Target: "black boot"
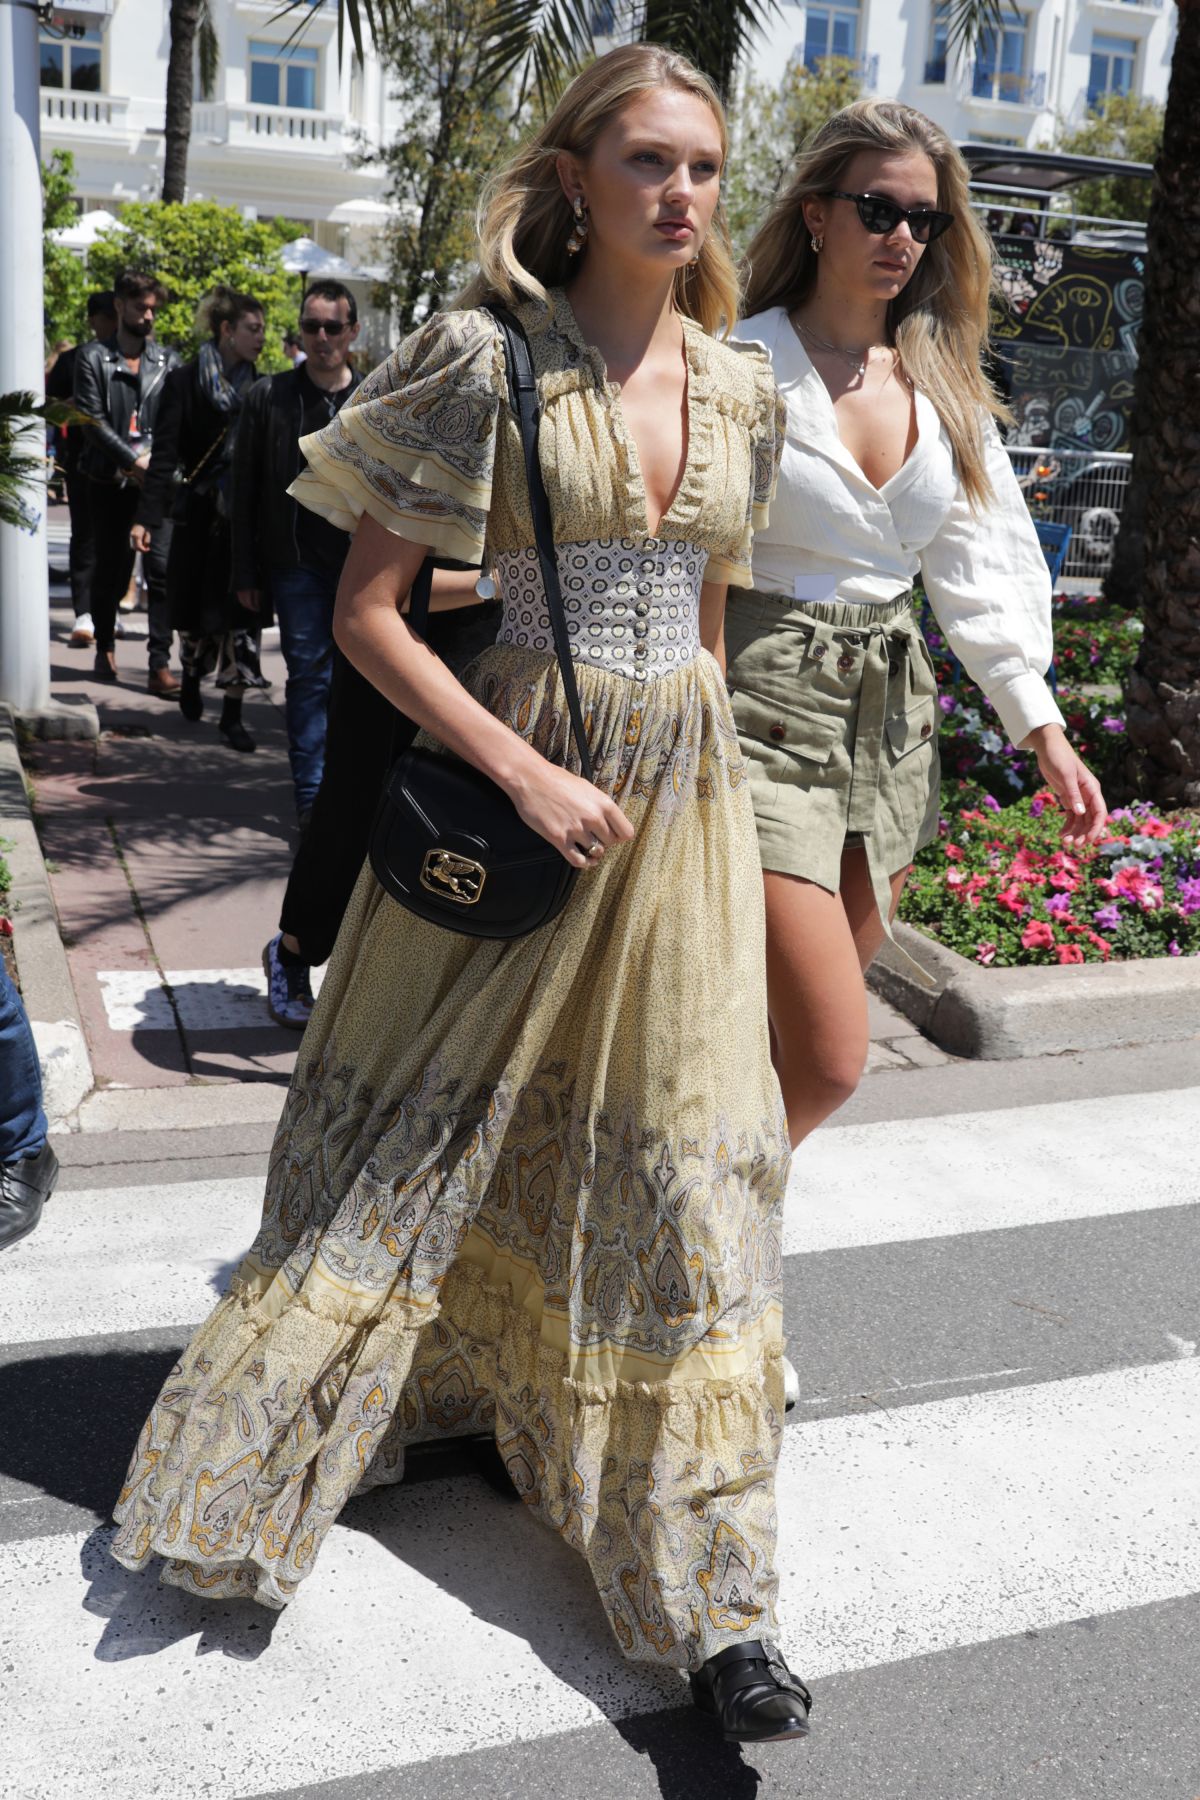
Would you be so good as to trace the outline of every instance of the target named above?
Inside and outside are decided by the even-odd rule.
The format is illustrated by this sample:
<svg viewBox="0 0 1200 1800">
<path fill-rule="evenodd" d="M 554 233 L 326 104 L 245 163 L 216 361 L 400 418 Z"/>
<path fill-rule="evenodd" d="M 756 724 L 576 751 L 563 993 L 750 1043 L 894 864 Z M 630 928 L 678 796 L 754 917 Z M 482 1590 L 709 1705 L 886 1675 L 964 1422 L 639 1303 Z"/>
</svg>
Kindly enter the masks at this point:
<svg viewBox="0 0 1200 1800">
<path fill-rule="evenodd" d="M 219 722 L 219 732 L 231 749 L 244 753 L 254 752 L 257 744 L 242 721 L 242 701 L 240 695 L 225 697 Z"/>
<path fill-rule="evenodd" d="M 201 688 L 201 678 L 199 673 L 185 669 L 179 690 L 179 702 L 182 715 L 188 722 L 196 722 L 202 717 L 204 709 L 204 700 Z"/>
<path fill-rule="evenodd" d="M 734 1645 L 708 1659 L 699 1671 L 690 1676 L 693 1701 L 700 1710 L 718 1718 L 727 1742 L 748 1743 L 777 1741 L 808 1736 L 812 1698 L 806 1687 L 791 1673 L 780 1654 L 757 1640 Z"/>
<path fill-rule="evenodd" d="M 45 1202 L 53 1191 L 60 1167 L 48 1140 L 36 1154 L 0 1164 L 0 1249 L 7 1248 L 33 1231 L 40 1219 Z"/>
</svg>

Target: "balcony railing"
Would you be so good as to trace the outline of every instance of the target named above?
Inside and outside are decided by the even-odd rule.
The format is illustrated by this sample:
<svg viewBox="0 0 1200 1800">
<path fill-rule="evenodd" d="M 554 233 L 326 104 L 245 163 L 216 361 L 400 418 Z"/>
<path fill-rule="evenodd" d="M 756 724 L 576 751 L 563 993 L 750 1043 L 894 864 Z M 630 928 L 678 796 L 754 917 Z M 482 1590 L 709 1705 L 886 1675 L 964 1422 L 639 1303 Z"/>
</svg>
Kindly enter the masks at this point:
<svg viewBox="0 0 1200 1800">
<path fill-rule="evenodd" d="M 70 89 L 41 89 L 40 114 L 45 127 L 53 134 L 61 130 L 85 129 L 100 127 L 124 132 L 129 126 L 129 97 Z"/>
<path fill-rule="evenodd" d="M 1028 108 L 1041 108 L 1045 104 L 1046 76 L 1044 71 L 1028 75 L 999 71 L 988 65 L 977 62 L 974 67 L 971 84 L 971 99 L 1011 104 Z"/>
<path fill-rule="evenodd" d="M 216 143 L 340 157 L 344 151 L 344 125 L 341 115 L 305 109 L 241 103 L 220 102 L 196 105 L 193 117 L 193 132 Z"/>
<path fill-rule="evenodd" d="M 874 92 L 878 84 L 879 63 L 880 59 L 878 53 L 871 53 L 860 58 L 857 65 L 858 73 L 862 86 L 866 92 Z"/>
</svg>

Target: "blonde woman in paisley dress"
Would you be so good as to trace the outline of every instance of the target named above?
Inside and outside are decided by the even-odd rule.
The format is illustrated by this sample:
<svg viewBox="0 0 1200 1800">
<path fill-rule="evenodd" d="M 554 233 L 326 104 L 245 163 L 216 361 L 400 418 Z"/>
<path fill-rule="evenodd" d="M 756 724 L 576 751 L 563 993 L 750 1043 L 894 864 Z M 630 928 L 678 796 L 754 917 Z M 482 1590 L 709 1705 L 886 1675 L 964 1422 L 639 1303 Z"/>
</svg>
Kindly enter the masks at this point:
<svg viewBox="0 0 1200 1800">
<path fill-rule="evenodd" d="M 940 626 L 964 668 L 991 701 L 1011 741 L 1030 751 L 1064 807 L 1066 846 L 1099 836 L 1106 812 L 1099 784 L 1072 749 L 1044 675 L 1052 654 L 1050 579 L 1031 518 L 992 420 L 1005 414 L 983 371 L 992 247 L 970 208 L 967 166 L 944 132 L 918 111 L 896 102 L 863 100 L 840 111 L 814 133 L 746 253 L 749 276 L 739 339 L 766 348 L 787 407 L 786 440 L 770 528 L 755 539 L 753 587 L 732 595 L 724 630 L 730 692 L 749 772 L 765 873 L 769 999 L 775 1054 L 795 1146 L 856 1089 L 868 1051 L 865 970 L 883 943 L 915 852 L 938 832 L 937 690 L 931 661 L 910 602 L 918 570 Z"/>
<path fill-rule="evenodd" d="M 438 1433 L 490 1433 L 523 1500 L 585 1558 L 623 1654 L 690 1673 L 694 1702 L 741 1742 L 805 1735 L 810 1699 L 776 1651 L 775 1474 L 783 1417 L 779 1228 L 790 1149 L 767 1030 L 762 882 L 744 765 L 716 660 L 726 587 L 749 583 L 752 528 L 765 518 L 779 459 L 779 405 L 766 357 L 711 335 L 736 314 L 736 282 L 718 199 L 726 130 L 716 92 L 685 59 L 639 44 L 602 56 L 573 82 L 553 116 L 494 183 L 481 215 L 480 274 L 457 310 L 434 316 L 371 375 L 329 428 L 308 440 L 296 497 L 355 535 L 338 598 L 335 635 L 349 658 L 429 736 L 499 781 L 526 820 L 583 873 L 559 919 L 514 943 L 475 941 L 413 918 L 362 872 L 305 1037 L 274 1148 L 261 1229 L 230 1290 L 183 1355 L 146 1423 L 117 1507 L 116 1557 L 136 1569 L 158 1553 L 167 1580 L 196 1593 L 288 1603 L 350 1494 L 401 1477 L 405 1446 Z M 481 300 L 513 305 L 530 335 L 541 396 L 539 441 L 596 784 L 574 772 L 499 334 Z M 402 600 L 428 549 L 494 570 L 505 612 L 498 642 L 456 681 L 403 621 Z"/>
</svg>

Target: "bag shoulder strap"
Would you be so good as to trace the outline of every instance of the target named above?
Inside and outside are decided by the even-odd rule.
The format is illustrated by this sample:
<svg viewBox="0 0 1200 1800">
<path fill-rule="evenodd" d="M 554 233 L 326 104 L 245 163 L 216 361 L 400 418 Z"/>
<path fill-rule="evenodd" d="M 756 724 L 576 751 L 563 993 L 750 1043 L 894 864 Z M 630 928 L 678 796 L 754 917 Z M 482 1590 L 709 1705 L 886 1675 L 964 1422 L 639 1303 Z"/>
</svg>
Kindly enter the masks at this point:
<svg viewBox="0 0 1200 1800">
<path fill-rule="evenodd" d="M 520 429 L 538 559 L 570 723 L 584 780 L 593 780 L 593 772 L 571 654 L 570 637 L 563 604 L 553 534 L 552 515 L 538 457 L 539 401 L 530 345 L 522 324 L 508 309 L 497 303 L 488 303 L 484 309 L 493 315 L 503 335 L 510 407 Z M 427 625 L 432 578 L 432 558 L 427 558 L 412 588 L 409 618 L 415 629 L 422 633 Z"/>
</svg>

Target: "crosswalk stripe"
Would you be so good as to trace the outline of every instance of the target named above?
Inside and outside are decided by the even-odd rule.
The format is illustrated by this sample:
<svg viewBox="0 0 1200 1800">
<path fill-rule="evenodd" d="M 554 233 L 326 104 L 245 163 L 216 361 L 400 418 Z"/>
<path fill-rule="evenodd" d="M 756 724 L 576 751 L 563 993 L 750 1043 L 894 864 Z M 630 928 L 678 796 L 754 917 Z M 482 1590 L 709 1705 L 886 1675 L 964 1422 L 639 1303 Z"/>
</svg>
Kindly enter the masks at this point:
<svg viewBox="0 0 1200 1800">
<path fill-rule="evenodd" d="M 784 1252 L 795 1254 L 1074 1220 L 1196 1202 L 1200 1197 L 1200 1160 L 1197 1153 L 1200 1089 L 1082 1100 L 825 1129 L 806 1140 L 794 1159 L 785 1226 Z"/>
<path fill-rule="evenodd" d="M 262 966 L 223 969 L 166 970 L 161 975 L 153 968 L 97 971 L 109 1029 L 117 1031 L 176 1030 L 176 1014 L 183 1029 L 190 1032 L 261 1029 L 270 1022 L 265 1010 L 266 982 Z M 312 991 L 319 993 L 324 967 L 310 971 Z"/>
<path fill-rule="evenodd" d="M 9 1660 L 28 1674 L 13 1694 L 4 1729 L 7 1772 L 22 1800 L 90 1800 L 113 1778 L 131 1793 L 159 1792 L 168 1742 L 172 1800 L 219 1791 L 229 1800 L 388 1766 L 403 1766 L 678 1703 L 684 1696 L 675 1677 L 625 1663 L 610 1640 L 583 1564 L 526 1514 L 465 1479 L 376 1495 L 329 1535 L 319 1570 L 267 1639 L 268 1617 L 249 1606 L 208 1608 L 108 1560 L 109 1531 L 36 1539 L 0 1549 L 0 1615 L 9 1621 Z M 1200 1486 L 1200 1361 L 1191 1359 L 810 1425 L 787 1433 L 779 1478 L 785 1647 L 796 1669 L 817 1678 L 1190 1594 L 1200 1589 L 1196 1494 Z M 80 1606 L 80 1564 L 89 1592 Z"/>
<path fill-rule="evenodd" d="M 784 1250 L 792 1255 L 1107 1216 L 1194 1202 L 1200 1194 L 1192 1119 L 1200 1110 L 1200 1090 L 1189 1090 L 823 1130 L 805 1143 L 795 1162 L 785 1216 Z M 0 1296 L 0 1344 L 199 1322 L 256 1233 L 264 1182 L 257 1176 L 171 1185 L 73 1191 L 54 1198 L 45 1228 L 8 1253 Z"/>
<path fill-rule="evenodd" d="M 40 1229 L 8 1252 L 0 1294 L 0 1343 L 20 1343 L 198 1323 L 217 1301 L 227 1275 L 252 1243 L 260 1218 L 265 1178 L 257 1177 L 65 1192 L 52 1197 Z"/>
</svg>

